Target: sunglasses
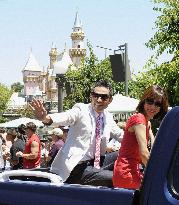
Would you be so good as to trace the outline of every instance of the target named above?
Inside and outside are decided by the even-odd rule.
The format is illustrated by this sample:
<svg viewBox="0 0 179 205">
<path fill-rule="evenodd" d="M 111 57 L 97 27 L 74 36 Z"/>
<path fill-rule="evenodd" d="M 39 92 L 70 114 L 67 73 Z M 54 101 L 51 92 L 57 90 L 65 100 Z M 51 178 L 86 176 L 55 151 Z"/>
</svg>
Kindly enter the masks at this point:
<svg viewBox="0 0 179 205">
<path fill-rule="evenodd" d="M 146 103 L 149 105 L 155 105 L 157 107 L 162 107 L 162 102 L 158 101 L 156 101 L 152 98 L 148 98 L 145 100 L 145 104 Z"/>
<path fill-rule="evenodd" d="M 100 94 L 93 92 L 91 92 L 92 97 L 96 98 L 97 100 L 99 97 L 104 101 L 105 101 L 109 99 L 110 97 L 110 95 L 106 94 Z"/>
</svg>

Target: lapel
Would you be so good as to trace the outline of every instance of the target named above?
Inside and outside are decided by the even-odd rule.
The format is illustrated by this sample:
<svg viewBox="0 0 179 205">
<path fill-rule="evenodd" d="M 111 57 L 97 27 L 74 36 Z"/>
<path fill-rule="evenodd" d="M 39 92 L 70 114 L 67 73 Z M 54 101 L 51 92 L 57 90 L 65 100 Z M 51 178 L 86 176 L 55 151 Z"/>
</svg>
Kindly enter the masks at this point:
<svg viewBox="0 0 179 205">
<path fill-rule="evenodd" d="M 89 112 L 89 117 L 91 121 L 92 131 L 92 136 L 95 134 L 96 122 L 95 114 L 91 104 L 89 104 L 89 109 L 88 107 L 89 111 L 88 114 Z"/>
<path fill-rule="evenodd" d="M 106 136 L 107 136 L 107 132 L 110 130 L 107 128 L 108 123 L 107 125 L 107 115 L 105 111 L 104 110 L 103 117 L 103 135 Z"/>
</svg>

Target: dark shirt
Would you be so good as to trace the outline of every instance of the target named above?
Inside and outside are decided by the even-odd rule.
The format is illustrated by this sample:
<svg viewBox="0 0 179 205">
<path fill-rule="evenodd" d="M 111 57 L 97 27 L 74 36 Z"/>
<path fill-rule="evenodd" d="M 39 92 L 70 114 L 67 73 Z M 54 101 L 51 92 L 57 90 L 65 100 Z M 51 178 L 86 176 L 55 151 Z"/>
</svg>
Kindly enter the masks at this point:
<svg viewBox="0 0 179 205">
<path fill-rule="evenodd" d="M 18 139 L 20 139 L 25 143 L 26 143 L 27 137 L 26 135 L 20 134 L 18 137 Z"/>
<path fill-rule="evenodd" d="M 49 152 L 49 156 L 53 158 L 49 161 L 48 165 L 49 167 L 52 163 L 56 155 L 60 149 L 64 144 L 64 143 L 60 138 L 58 141 L 53 144 Z"/>
<path fill-rule="evenodd" d="M 12 165 L 12 169 L 14 170 L 18 169 L 22 169 L 23 167 L 23 159 L 21 157 L 17 157 L 16 154 L 16 152 L 20 151 L 23 152 L 24 150 L 25 143 L 20 139 L 17 139 L 12 145 L 10 149 L 11 157 L 12 160 L 18 160 L 18 164 L 16 165 Z"/>
</svg>

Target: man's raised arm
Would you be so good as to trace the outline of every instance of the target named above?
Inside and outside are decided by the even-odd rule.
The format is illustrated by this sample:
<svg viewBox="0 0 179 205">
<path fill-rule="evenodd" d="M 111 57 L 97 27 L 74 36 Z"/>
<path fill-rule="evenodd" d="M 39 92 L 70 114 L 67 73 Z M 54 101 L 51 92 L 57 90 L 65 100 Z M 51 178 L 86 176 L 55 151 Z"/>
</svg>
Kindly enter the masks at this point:
<svg viewBox="0 0 179 205">
<path fill-rule="evenodd" d="M 43 104 L 40 100 L 35 99 L 34 98 L 30 104 L 29 104 L 31 108 L 32 109 L 34 114 L 38 120 L 42 121 L 43 124 L 47 125 L 51 125 L 53 122 L 51 118 L 49 118 L 51 117 L 47 115 L 47 112 Z"/>
</svg>

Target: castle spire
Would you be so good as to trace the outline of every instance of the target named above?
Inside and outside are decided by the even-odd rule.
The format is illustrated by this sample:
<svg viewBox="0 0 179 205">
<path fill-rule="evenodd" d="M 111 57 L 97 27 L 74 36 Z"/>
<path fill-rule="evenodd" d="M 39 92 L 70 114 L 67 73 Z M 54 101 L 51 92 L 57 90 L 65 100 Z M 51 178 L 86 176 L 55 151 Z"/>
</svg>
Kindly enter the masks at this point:
<svg viewBox="0 0 179 205">
<path fill-rule="evenodd" d="M 52 46 L 50 52 L 49 51 L 50 61 L 50 68 L 52 69 L 54 65 L 54 64 L 57 60 L 58 55 L 58 51 L 54 43 L 52 41 Z"/>
<path fill-rule="evenodd" d="M 79 17 L 78 12 L 76 12 L 75 20 L 74 23 L 73 32 L 71 34 L 72 43 L 72 47 L 69 51 L 70 57 L 72 58 L 73 64 L 77 67 L 79 67 L 81 63 L 81 58 L 85 56 L 86 54 L 86 49 L 84 47 L 84 37 L 85 37 L 84 33 L 82 29 L 82 25 L 80 20 Z"/>
<path fill-rule="evenodd" d="M 76 15 L 74 23 L 73 30 L 76 28 L 82 28 L 82 26 L 81 22 L 79 18 L 78 12 L 76 12 Z"/>
</svg>

